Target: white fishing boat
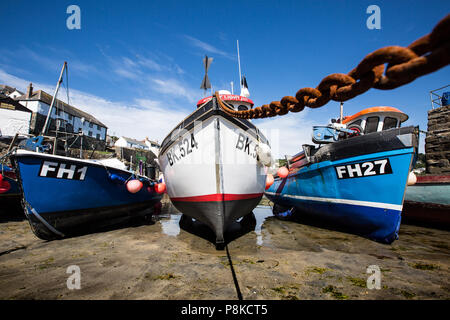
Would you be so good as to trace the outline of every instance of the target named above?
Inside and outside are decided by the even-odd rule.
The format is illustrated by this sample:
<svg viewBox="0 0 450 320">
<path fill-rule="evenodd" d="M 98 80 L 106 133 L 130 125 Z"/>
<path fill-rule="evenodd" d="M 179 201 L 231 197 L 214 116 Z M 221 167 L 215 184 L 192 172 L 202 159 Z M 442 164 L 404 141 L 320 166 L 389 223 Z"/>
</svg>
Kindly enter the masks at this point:
<svg viewBox="0 0 450 320">
<path fill-rule="evenodd" d="M 197 109 L 176 126 L 168 136 L 163 140 L 159 157 L 159 162 L 164 175 L 168 195 L 176 208 L 189 217 L 193 218 L 206 224 L 216 233 L 216 248 L 224 247 L 224 232 L 230 224 L 240 218 L 250 214 L 259 202 L 264 193 L 266 182 L 266 170 L 265 165 L 270 165 L 271 160 L 269 143 L 262 133 L 248 120 L 235 118 L 225 113 L 224 106 L 236 110 L 249 109 L 253 107 L 253 101 L 244 96 L 232 94 L 222 89 L 214 95 L 201 99 L 197 105 Z M 202 86 L 209 82 L 206 75 Z"/>
</svg>

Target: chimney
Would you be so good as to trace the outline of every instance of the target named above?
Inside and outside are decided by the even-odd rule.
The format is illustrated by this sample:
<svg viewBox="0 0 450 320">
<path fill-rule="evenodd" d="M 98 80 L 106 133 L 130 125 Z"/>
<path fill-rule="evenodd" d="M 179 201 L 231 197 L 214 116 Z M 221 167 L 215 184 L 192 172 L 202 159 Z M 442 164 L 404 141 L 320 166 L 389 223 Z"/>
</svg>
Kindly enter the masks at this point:
<svg viewBox="0 0 450 320">
<path fill-rule="evenodd" d="M 28 99 L 32 96 L 33 92 L 33 87 L 31 82 L 27 88 L 26 97 Z"/>
</svg>

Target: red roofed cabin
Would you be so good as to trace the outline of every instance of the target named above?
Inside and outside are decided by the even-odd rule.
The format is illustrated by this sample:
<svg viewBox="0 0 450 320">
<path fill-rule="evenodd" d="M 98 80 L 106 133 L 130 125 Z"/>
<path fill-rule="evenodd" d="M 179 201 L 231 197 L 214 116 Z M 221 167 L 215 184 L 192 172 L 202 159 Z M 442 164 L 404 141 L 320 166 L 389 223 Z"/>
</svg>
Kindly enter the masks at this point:
<svg viewBox="0 0 450 320">
<path fill-rule="evenodd" d="M 347 129 L 356 129 L 363 132 L 365 134 L 400 127 L 402 123 L 408 120 L 408 115 L 397 109 L 393 107 L 383 106 L 378 106 L 365 109 L 351 116 L 344 117 L 342 123 L 347 125 Z"/>
<path fill-rule="evenodd" d="M 254 104 L 252 100 L 243 96 L 231 94 L 229 91 L 225 90 L 220 90 L 219 95 L 221 99 L 234 107 L 234 109 L 239 111 L 252 109 Z M 197 104 L 197 108 L 200 107 L 211 100 L 213 96 L 209 96 L 198 101 Z"/>
</svg>

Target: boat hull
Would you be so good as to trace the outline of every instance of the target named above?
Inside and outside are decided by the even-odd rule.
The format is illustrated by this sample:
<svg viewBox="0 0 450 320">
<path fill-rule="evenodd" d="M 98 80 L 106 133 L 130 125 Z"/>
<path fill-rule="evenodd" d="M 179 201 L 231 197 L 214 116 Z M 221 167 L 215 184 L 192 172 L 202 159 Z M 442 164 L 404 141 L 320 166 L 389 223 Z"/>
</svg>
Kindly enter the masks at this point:
<svg viewBox="0 0 450 320">
<path fill-rule="evenodd" d="M 416 151 L 414 140 L 411 136 L 411 144 L 407 144 L 402 148 L 386 151 L 382 151 L 346 157 L 330 154 L 327 160 L 306 165 L 284 179 L 277 178 L 274 183 L 266 192 L 266 196 L 275 203 L 284 207 L 290 208 L 294 207 L 302 213 L 336 225 L 352 232 L 383 243 L 390 243 L 397 239 L 401 221 L 401 215 L 405 190 L 409 173 Z M 374 150 L 379 149 L 379 144 L 375 140 Z M 366 145 L 366 151 L 371 148 Z"/>
<path fill-rule="evenodd" d="M 447 229 L 450 228 L 450 175 L 425 175 L 423 176 L 418 176 L 416 184 L 407 187 L 405 196 L 405 200 L 403 213 L 405 221 L 418 224 L 423 224 Z"/>
<path fill-rule="evenodd" d="M 38 237 L 45 239 L 51 239 L 65 236 L 81 228 L 113 219 L 129 215 L 136 215 L 143 209 L 150 208 L 161 200 L 162 196 L 155 191 L 150 181 L 140 176 L 145 186 L 138 192 L 133 194 L 128 191 L 124 182 L 132 176 L 130 172 L 105 166 L 97 162 L 19 150 L 12 158 L 15 165 L 22 192 L 22 205 L 33 230 Z"/>
<path fill-rule="evenodd" d="M 197 110 L 191 118 L 198 125 L 190 127 L 188 122 L 182 128 L 179 135 L 168 136 L 163 143 L 159 158 L 159 162 L 163 171 L 169 197 L 176 208 L 184 214 L 208 225 L 216 233 L 216 244 L 221 244 L 225 242 L 224 233 L 228 226 L 234 221 L 252 212 L 262 197 L 264 191 L 266 175 L 264 167 L 257 159 L 256 148 L 259 139 L 265 139 L 248 121 L 232 118 L 221 112 L 215 104 L 215 98 L 201 108 Z"/>
</svg>

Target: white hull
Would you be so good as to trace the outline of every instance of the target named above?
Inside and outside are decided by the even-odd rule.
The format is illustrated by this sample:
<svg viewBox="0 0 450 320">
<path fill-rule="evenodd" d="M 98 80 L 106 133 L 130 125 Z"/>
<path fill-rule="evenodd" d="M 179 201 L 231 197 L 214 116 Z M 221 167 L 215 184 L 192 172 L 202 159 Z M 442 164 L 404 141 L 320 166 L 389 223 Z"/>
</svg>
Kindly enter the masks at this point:
<svg viewBox="0 0 450 320">
<path fill-rule="evenodd" d="M 237 219 L 250 213 L 259 202 L 265 189 L 266 176 L 265 167 L 257 160 L 256 149 L 258 142 L 258 136 L 256 130 L 250 131 L 236 125 L 232 119 L 217 114 L 211 116 L 194 127 L 184 131 L 168 148 L 163 147 L 159 158 L 159 162 L 164 175 L 168 194 L 173 204 L 183 213 L 205 223 L 216 232 L 216 243 L 223 243 L 223 233 L 229 224 Z"/>
</svg>

